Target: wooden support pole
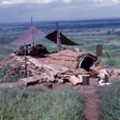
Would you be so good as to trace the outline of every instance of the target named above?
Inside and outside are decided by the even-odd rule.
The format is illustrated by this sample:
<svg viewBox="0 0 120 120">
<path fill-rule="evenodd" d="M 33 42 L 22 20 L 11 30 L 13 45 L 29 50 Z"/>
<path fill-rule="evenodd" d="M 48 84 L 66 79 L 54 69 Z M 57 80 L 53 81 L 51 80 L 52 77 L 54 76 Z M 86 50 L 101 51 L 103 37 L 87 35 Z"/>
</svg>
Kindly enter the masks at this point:
<svg viewBox="0 0 120 120">
<path fill-rule="evenodd" d="M 31 19 L 31 26 L 33 26 L 32 16 Z"/>
<path fill-rule="evenodd" d="M 57 31 L 57 44 L 59 48 L 59 52 L 61 49 L 61 42 L 60 37 L 60 33 L 58 29 L 58 23 L 56 21 Z"/>
<path fill-rule="evenodd" d="M 27 64 L 26 51 L 26 42 L 24 45 L 24 51 L 25 63 L 25 76 L 27 79 Z"/>
</svg>

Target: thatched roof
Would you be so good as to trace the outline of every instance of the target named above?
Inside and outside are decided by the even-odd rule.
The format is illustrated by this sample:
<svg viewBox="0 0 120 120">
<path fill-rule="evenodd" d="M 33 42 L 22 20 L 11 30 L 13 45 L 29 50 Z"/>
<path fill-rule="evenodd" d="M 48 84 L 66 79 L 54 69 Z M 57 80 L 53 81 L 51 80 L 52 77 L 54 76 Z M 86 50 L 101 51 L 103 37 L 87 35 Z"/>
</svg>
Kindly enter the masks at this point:
<svg viewBox="0 0 120 120">
<path fill-rule="evenodd" d="M 33 26 L 32 26 L 25 32 L 21 35 L 21 36 L 11 43 L 12 45 L 21 46 L 25 44 L 27 45 L 39 40 L 40 39 L 46 36 L 46 34 L 42 32 Z"/>
<path fill-rule="evenodd" d="M 68 45 L 80 45 L 76 43 L 66 37 L 60 32 L 59 33 L 59 37 L 61 41 L 60 40 L 61 44 Z M 46 38 L 56 43 L 57 45 L 57 32 L 58 34 L 57 30 L 47 35 Z"/>
</svg>

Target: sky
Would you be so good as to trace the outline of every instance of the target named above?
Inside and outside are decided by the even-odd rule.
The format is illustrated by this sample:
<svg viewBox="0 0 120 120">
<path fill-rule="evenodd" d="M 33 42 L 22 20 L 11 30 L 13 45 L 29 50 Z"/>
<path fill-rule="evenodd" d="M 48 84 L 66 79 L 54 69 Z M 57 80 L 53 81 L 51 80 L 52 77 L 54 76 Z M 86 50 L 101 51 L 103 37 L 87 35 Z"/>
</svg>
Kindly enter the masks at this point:
<svg viewBox="0 0 120 120">
<path fill-rule="evenodd" d="M 119 14 L 120 8 L 120 0 L 0 0 L 0 23 L 22 22 L 26 21 L 30 21 L 31 17 L 33 18 L 33 21 L 50 21 L 69 20 L 83 20 L 94 19 L 113 18 L 120 18 L 120 12 Z"/>
</svg>

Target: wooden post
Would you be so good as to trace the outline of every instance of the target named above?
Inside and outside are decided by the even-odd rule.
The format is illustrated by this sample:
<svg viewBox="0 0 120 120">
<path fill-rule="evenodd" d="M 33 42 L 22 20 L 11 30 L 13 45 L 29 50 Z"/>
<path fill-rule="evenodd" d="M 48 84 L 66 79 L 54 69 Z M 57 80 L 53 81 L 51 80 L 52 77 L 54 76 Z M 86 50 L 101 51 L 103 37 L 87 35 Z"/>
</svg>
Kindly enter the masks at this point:
<svg viewBox="0 0 120 120">
<path fill-rule="evenodd" d="M 102 46 L 104 45 L 95 43 L 96 52 L 96 56 L 99 57 L 99 61 L 101 61 L 102 51 L 103 47 Z"/>
<path fill-rule="evenodd" d="M 110 56 L 106 50 L 105 54 L 106 53 L 108 60 L 110 57 Z"/>
<path fill-rule="evenodd" d="M 33 26 L 32 16 L 31 19 L 31 26 Z"/>
<path fill-rule="evenodd" d="M 85 85 L 89 85 L 89 75 L 79 75 L 78 77 L 82 80 L 82 84 Z"/>
<path fill-rule="evenodd" d="M 96 44 L 96 55 L 98 56 L 102 56 L 102 44 Z"/>
<path fill-rule="evenodd" d="M 59 48 L 59 52 L 61 49 L 61 42 L 60 37 L 60 33 L 58 29 L 58 23 L 56 21 L 57 31 L 57 44 Z"/>
<path fill-rule="evenodd" d="M 109 82 L 108 77 L 108 75 L 105 75 L 105 79 L 104 77 L 105 83 L 108 82 Z"/>
<path fill-rule="evenodd" d="M 25 76 L 27 79 L 27 64 L 26 51 L 26 42 L 24 45 L 24 51 L 25 63 Z"/>
<path fill-rule="evenodd" d="M 33 30 L 32 28 L 32 33 L 33 43 L 34 45 L 34 38 L 33 34 Z M 31 16 L 31 26 L 33 26 L 33 20 Z"/>
</svg>

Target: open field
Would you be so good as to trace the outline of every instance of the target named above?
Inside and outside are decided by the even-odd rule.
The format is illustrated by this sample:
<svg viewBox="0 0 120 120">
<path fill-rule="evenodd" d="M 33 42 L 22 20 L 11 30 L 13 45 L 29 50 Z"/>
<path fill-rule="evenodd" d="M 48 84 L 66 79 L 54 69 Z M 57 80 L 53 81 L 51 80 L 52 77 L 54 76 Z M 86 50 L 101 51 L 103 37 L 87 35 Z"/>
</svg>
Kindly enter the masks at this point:
<svg viewBox="0 0 120 120">
<path fill-rule="evenodd" d="M 100 20 L 82 21 L 59 21 L 59 31 L 61 32 L 69 38 L 74 41 L 78 43 L 79 43 L 79 45 L 70 47 L 71 46 L 62 46 L 62 48 L 66 48 L 70 49 L 76 47 L 78 47 L 83 50 L 89 51 L 95 53 L 95 41 L 98 43 L 103 44 L 103 57 L 106 57 L 105 52 L 106 50 L 110 55 L 111 56 L 118 57 L 120 54 L 120 48 L 119 50 L 120 42 L 120 19 L 115 19 L 117 20 L 111 19 L 113 20 Z M 10 43 L 20 36 L 23 33 L 30 27 L 30 23 L 14 23 L 10 24 L 0 24 L 0 42 L 1 46 L 0 49 L 1 52 L 0 57 L 2 57 L 6 55 L 10 52 L 17 49 L 13 46 L 10 45 Z M 43 32 L 47 34 L 53 32 L 55 29 L 56 31 L 56 23 L 54 22 L 36 22 L 35 21 L 34 26 Z M 58 50 L 57 45 L 50 41 L 45 38 L 42 39 L 38 41 L 40 42 L 37 43 L 40 43 L 47 47 L 48 50 L 50 51 L 54 51 Z"/>
</svg>

